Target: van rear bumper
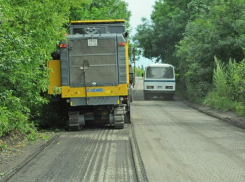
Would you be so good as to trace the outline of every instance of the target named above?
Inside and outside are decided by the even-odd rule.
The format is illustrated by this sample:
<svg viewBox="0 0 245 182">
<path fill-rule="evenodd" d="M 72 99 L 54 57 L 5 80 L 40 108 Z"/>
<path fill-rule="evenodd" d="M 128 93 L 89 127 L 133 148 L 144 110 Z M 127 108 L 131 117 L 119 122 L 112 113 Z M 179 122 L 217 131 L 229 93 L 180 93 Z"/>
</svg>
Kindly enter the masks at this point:
<svg viewBox="0 0 245 182">
<path fill-rule="evenodd" d="M 144 90 L 144 92 L 143 90 L 144 94 L 173 94 L 174 96 L 175 92 L 176 91 L 167 91 L 163 90 L 165 91 L 153 90 Z"/>
</svg>

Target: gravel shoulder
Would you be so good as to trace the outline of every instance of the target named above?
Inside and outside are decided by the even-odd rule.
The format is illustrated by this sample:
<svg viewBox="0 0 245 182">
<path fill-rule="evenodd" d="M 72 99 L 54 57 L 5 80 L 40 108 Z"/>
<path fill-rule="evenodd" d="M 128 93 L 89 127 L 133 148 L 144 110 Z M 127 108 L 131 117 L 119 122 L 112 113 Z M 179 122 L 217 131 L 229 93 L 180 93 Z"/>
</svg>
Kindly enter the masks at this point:
<svg viewBox="0 0 245 182">
<path fill-rule="evenodd" d="M 176 100 L 178 100 L 184 103 L 190 107 L 195 109 L 206 114 L 221 120 L 239 128 L 245 129 L 245 116 L 239 116 L 236 114 L 230 111 L 221 111 L 214 109 L 213 108 L 202 105 L 191 103 L 190 101 L 182 99 L 183 98 L 177 97 L 176 96 Z"/>
</svg>

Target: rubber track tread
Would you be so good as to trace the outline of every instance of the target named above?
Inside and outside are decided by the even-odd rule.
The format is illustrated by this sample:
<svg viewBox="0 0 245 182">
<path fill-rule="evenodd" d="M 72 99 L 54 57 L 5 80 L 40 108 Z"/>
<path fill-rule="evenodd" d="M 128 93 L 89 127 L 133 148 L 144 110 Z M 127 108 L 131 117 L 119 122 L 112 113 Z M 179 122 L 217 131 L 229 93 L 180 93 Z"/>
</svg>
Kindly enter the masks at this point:
<svg viewBox="0 0 245 182">
<path fill-rule="evenodd" d="M 124 127 L 124 116 L 125 118 L 124 113 L 124 107 L 120 107 L 120 106 L 116 108 L 115 107 L 114 114 L 114 128 L 117 129 L 123 129 Z"/>
<path fill-rule="evenodd" d="M 79 131 L 81 129 L 79 123 L 79 111 L 73 111 L 69 112 L 69 130 L 74 131 Z"/>
</svg>

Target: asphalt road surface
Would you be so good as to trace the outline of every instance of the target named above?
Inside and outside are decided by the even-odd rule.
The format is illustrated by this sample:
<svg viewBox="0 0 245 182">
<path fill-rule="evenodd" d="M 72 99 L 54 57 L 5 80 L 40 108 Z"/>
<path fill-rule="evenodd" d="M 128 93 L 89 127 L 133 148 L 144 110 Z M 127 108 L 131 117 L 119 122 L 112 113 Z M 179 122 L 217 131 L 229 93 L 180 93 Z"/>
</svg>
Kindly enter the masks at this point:
<svg viewBox="0 0 245 182">
<path fill-rule="evenodd" d="M 245 181 L 245 131 L 232 126 L 189 107 L 180 101 L 175 100 L 169 101 L 162 98 L 154 98 L 150 100 L 143 100 L 143 82 L 142 78 L 137 78 L 137 83 L 133 92 L 133 102 L 131 108 L 132 124 L 127 124 L 123 130 L 118 130 L 108 127 L 85 127 L 82 131 L 74 132 L 65 132 L 26 165 L 8 180 L 10 181 L 31 182 L 35 181 L 72 182 L 78 182 L 82 181 L 87 182 L 94 181 L 115 182 L 120 181 L 125 182 L 129 181 L 172 182 L 178 181 L 209 182 L 221 181 L 233 182 L 235 181 L 240 182 Z"/>
<path fill-rule="evenodd" d="M 154 98 L 148 101 L 143 101 L 143 81 L 140 77 L 134 90 L 134 100 L 132 108 L 132 119 L 137 141 L 148 179 L 151 182 L 158 182 L 162 181 L 171 182 L 188 181 L 199 182 L 224 182 L 245 181 L 245 130 L 239 129 L 220 120 L 214 118 L 188 107 L 180 101 L 167 101 L 160 98 Z"/>
<path fill-rule="evenodd" d="M 137 181 L 136 176 L 129 137 L 129 128 L 127 124 L 124 130 L 118 130 L 108 127 L 89 127 L 85 128 L 81 131 L 75 132 L 67 132 L 63 134 L 19 171 L 8 181 L 28 182 L 41 181 L 49 182 L 53 181 L 58 182 L 103 181 L 113 182 L 118 181 Z"/>
</svg>

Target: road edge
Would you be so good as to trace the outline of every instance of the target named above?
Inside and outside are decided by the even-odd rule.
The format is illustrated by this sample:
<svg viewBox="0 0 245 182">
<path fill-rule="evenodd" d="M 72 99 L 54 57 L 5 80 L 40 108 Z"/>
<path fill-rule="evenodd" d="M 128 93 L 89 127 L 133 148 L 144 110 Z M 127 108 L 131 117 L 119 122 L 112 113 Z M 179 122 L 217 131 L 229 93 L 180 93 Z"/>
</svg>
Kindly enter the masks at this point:
<svg viewBox="0 0 245 182">
<path fill-rule="evenodd" d="M 245 117 L 243 116 L 239 116 L 233 112 L 229 111 L 220 111 L 210 107 L 193 103 L 187 100 L 181 100 L 179 101 L 190 107 L 208 115 L 214 117 L 223 121 L 229 124 L 241 129 L 245 129 Z"/>
<path fill-rule="evenodd" d="M 136 138 L 136 136 L 134 128 L 134 124 L 132 122 L 131 125 L 131 133 L 129 137 L 129 139 L 132 151 L 132 156 L 135 168 L 136 175 L 137 177 L 137 181 L 142 182 L 148 182 L 148 178 L 147 177 L 146 172 L 143 161 L 140 154 L 138 144 Z"/>
</svg>

